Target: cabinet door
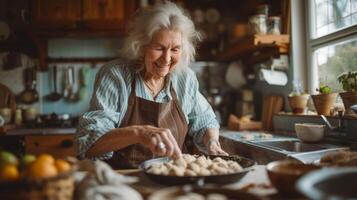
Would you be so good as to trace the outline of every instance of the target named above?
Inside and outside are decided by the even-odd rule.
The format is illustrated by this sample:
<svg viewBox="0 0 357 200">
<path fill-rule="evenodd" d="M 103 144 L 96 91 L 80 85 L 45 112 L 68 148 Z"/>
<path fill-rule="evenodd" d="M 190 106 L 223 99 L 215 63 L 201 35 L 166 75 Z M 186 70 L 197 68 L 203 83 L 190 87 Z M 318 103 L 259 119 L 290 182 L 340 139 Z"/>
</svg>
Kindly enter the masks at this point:
<svg viewBox="0 0 357 200">
<path fill-rule="evenodd" d="M 123 29 L 124 25 L 124 19 L 126 16 L 126 12 L 128 12 L 127 8 L 128 4 L 132 4 L 132 1 L 116 0 L 83 0 L 83 22 L 88 28 L 95 29 L 107 30 L 112 29 Z"/>
<path fill-rule="evenodd" d="M 36 155 L 43 153 L 47 153 L 52 155 L 56 157 L 57 158 L 63 158 L 69 156 L 75 156 L 74 137 L 74 135 L 57 135 L 45 136 L 39 135 L 37 136 L 26 136 L 25 139 L 25 151 L 26 153 L 30 153 Z"/>
<path fill-rule="evenodd" d="M 56 28 L 66 29 L 75 27 L 77 22 L 81 19 L 81 0 L 33 0 L 31 6 L 32 4 L 32 24 L 37 28 L 43 28 L 47 29 Z"/>
</svg>

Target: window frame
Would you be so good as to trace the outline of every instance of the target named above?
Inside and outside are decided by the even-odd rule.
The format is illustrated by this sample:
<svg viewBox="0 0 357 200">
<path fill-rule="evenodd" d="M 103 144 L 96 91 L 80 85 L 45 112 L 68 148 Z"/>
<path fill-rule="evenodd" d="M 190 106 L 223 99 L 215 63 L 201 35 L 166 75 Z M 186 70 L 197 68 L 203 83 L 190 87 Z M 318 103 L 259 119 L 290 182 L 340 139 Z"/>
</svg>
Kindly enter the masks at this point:
<svg viewBox="0 0 357 200">
<path fill-rule="evenodd" d="M 306 41 L 306 47 L 307 53 L 306 51 L 307 67 L 307 83 L 308 89 L 307 87 L 309 93 L 314 93 L 319 84 L 318 79 L 318 73 L 316 65 L 314 65 L 314 53 L 317 49 L 336 44 L 356 38 L 357 38 L 357 24 L 337 30 L 337 31 L 319 37 L 313 38 L 314 34 L 315 19 L 314 4 L 314 0 L 305 0 L 305 12 L 306 36 L 307 34 Z"/>
</svg>

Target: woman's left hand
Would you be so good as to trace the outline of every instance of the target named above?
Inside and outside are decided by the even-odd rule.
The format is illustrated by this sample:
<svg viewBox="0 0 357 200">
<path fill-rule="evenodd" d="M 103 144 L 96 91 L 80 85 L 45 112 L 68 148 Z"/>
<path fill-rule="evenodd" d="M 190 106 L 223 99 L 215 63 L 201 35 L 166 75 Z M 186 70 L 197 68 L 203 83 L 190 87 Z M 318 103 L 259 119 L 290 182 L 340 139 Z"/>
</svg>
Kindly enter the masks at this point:
<svg viewBox="0 0 357 200">
<path fill-rule="evenodd" d="M 228 156 L 229 154 L 222 149 L 220 144 L 218 140 L 209 140 L 207 144 L 206 145 L 208 155 L 219 155 Z"/>
</svg>

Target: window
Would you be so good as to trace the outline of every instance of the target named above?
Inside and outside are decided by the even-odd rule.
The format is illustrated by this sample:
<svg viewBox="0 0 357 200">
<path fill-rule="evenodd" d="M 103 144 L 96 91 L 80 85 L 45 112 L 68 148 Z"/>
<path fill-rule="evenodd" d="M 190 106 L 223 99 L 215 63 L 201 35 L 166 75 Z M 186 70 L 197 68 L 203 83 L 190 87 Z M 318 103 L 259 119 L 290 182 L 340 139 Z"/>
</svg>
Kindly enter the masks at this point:
<svg viewBox="0 0 357 200">
<path fill-rule="evenodd" d="M 342 89 L 337 80 L 338 75 L 344 72 L 351 71 L 357 71 L 357 0 L 307 0 L 308 10 L 308 21 L 310 33 L 306 43 L 311 56 L 309 61 L 310 65 L 309 72 L 311 73 L 309 82 L 311 91 L 316 88 L 321 84 L 325 84 L 331 87 L 336 92 L 341 92 Z"/>
</svg>

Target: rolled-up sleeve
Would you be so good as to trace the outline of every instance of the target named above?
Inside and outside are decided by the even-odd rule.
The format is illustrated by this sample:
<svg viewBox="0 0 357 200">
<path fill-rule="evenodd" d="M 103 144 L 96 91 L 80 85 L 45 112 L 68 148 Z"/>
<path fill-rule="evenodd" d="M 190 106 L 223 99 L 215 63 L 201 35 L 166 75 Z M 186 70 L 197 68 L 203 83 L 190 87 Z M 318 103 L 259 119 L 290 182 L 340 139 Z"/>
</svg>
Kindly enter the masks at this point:
<svg viewBox="0 0 357 200">
<path fill-rule="evenodd" d="M 188 134 L 193 137 L 193 140 L 195 144 L 200 150 L 204 151 L 205 149 L 203 142 L 203 137 L 207 129 L 211 128 L 215 128 L 219 129 L 219 124 L 211 106 L 207 101 L 205 97 L 199 92 L 199 85 L 196 76 L 193 76 L 191 86 L 192 102 L 192 108 L 190 113 L 188 113 L 189 126 L 189 130 Z"/>
<path fill-rule="evenodd" d="M 120 122 L 120 118 L 122 109 L 124 102 L 126 102 L 125 95 L 119 95 L 127 92 L 125 87 L 125 83 L 122 77 L 117 75 L 119 74 L 113 72 L 113 68 L 104 66 L 97 74 L 90 106 L 90 110 L 84 114 L 79 120 L 78 133 L 76 138 L 77 154 L 79 158 L 84 158 L 87 151 L 98 139 L 109 131 L 117 127 Z M 107 159 L 113 156 L 113 152 L 110 152 L 103 155 L 90 159 Z"/>
</svg>

